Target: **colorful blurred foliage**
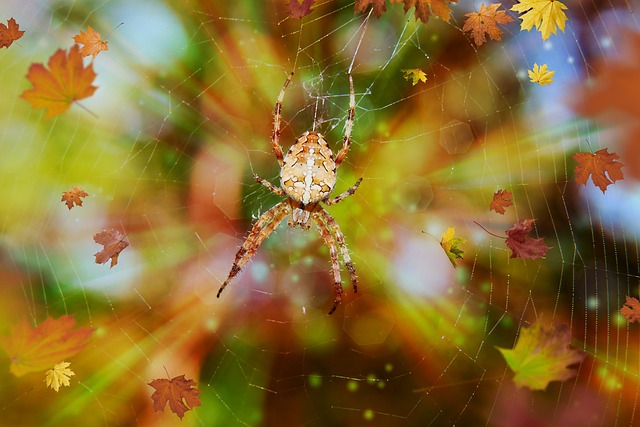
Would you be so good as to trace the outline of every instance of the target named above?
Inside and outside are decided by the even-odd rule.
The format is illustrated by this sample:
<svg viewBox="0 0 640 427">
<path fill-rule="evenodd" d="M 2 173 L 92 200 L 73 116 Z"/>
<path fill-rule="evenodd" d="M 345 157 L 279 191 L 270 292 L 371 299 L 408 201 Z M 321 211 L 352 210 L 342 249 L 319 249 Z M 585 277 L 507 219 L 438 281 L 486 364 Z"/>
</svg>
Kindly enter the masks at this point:
<svg viewBox="0 0 640 427">
<path fill-rule="evenodd" d="M 614 125 L 586 121 L 561 108 L 558 94 L 570 87 L 579 92 L 601 52 L 590 48 L 618 24 L 595 28 L 590 22 L 629 11 L 600 2 L 582 6 L 567 0 L 570 27 L 583 52 L 582 62 L 556 67 L 556 82 L 544 88 L 531 88 L 525 71 L 546 52 L 538 34 L 518 33 L 517 22 L 504 26 L 503 40 L 476 47 L 461 30 L 460 18 L 470 9 L 455 10 L 451 24 L 432 16 L 427 25 L 406 18 L 401 7 L 391 8 L 377 20 L 354 12 L 353 2 L 318 2 L 303 20 L 291 18 L 283 1 L 60 1 L 10 0 L 3 12 L 15 17 L 26 35 L 0 52 L 1 146 L 0 336 L 7 337 L 22 319 L 35 328 L 47 319 L 72 314 L 81 327 L 95 330 L 85 350 L 67 359 L 76 375 L 57 393 L 45 387 L 44 374 L 12 375 L 9 356 L 0 360 L 0 416 L 3 425 L 47 426 L 282 425 L 513 425 L 633 425 L 640 387 L 637 325 L 630 325 L 617 313 L 627 295 L 638 295 L 638 234 L 620 232 L 600 216 L 592 198 L 574 182 L 571 154 L 588 149 L 583 139 L 605 139 Z M 315 231 L 306 233 L 283 226 L 268 238 L 250 264 L 219 299 L 214 298 L 253 219 L 279 200 L 251 178 L 255 172 L 275 183 L 279 168 L 270 147 L 273 105 L 289 71 L 297 70 L 284 102 L 283 148 L 315 124 L 337 148 L 341 143 L 349 93 L 347 71 L 352 61 L 357 105 L 352 147 L 338 174 L 335 195 L 365 177 L 357 193 L 329 210 L 342 227 L 360 278 L 359 294 L 348 293 L 335 315 L 325 315 L 333 300 L 328 252 Z M 50 120 L 18 96 L 30 86 L 25 77 L 31 63 L 44 63 L 59 48 L 65 49 L 88 23 L 111 44 L 93 62 L 98 90 L 81 104 L 98 118 L 77 106 Z M 495 347 L 512 348 L 521 329 L 539 318 L 569 326 L 573 345 L 587 354 L 574 379 L 551 383 L 543 393 L 513 388 L 512 373 Z M 154 412 L 149 381 L 168 376 L 196 379 L 201 405 L 180 418 L 168 411 Z M 534 234 L 553 248 L 540 260 L 512 259 L 503 241 L 480 230 L 473 221 L 504 231 L 523 218 L 536 218 Z M 103 229 L 120 230 L 130 244 L 113 269 L 95 264 L 93 235 Z M 451 227 L 466 240 L 463 259 L 455 271 L 435 237 Z M 510 190 L 513 204 L 502 217 L 487 210 L 497 188 Z M 70 211 L 60 200 L 60 194 L 77 185 L 92 196 Z M 429 78 L 414 87 L 402 77 L 402 69 L 423 69 Z M 623 66 L 632 82 L 638 67 Z M 591 94 L 607 86 L 598 79 Z M 559 34 L 549 40 L 575 40 Z"/>
</svg>

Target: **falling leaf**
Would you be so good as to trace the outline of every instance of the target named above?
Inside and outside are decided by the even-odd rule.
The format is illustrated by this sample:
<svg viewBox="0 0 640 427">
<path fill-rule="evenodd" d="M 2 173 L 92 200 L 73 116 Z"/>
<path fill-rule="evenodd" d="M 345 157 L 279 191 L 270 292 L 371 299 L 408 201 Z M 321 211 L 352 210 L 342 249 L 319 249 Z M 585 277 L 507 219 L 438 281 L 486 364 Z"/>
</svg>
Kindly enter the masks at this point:
<svg viewBox="0 0 640 427">
<path fill-rule="evenodd" d="M 20 96 L 31 103 L 34 108 L 45 108 L 47 112 L 46 118 L 51 118 L 64 112 L 70 107 L 72 103 L 91 96 L 98 87 L 91 85 L 96 76 L 91 63 L 85 69 L 77 44 L 70 49 L 68 54 L 62 49 L 57 50 L 50 58 L 48 62 L 49 71 L 41 64 L 37 63 L 30 66 L 27 77 L 34 87 L 23 92 Z"/>
<path fill-rule="evenodd" d="M 94 235 L 93 238 L 95 242 L 104 246 L 103 250 L 94 254 L 96 263 L 101 264 L 106 263 L 110 258 L 111 260 L 110 269 L 117 264 L 119 255 L 125 248 L 129 246 L 129 242 L 125 241 L 124 236 L 118 231 L 113 229 L 108 231 L 104 230 Z"/>
<path fill-rule="evenodd" d="M 425 82 L 427 81 L 427 76 L 422 70 L 418 69 L 403 69 L 400 71 L 404 74 L 404 78 L 408 81 L 411 79 L 414 86 L 420 81 Z"/>
<path fill-rule="evenodd" d="M 69 370 L 70 363 L 66 362 L 62 362 L 57 364 L 51 369 L 46 373 L 46 386 L 51 388 L 57 392 L 61 385 L 70 386 L 70 377 L 76 375 L 70 368 Z"/>
<path fill-rule="evenodd" d="M 499 3 L 494 3 L 486 6 L 482 3 L 478 12 L 469 13 L 465 15 L 467 18 L 463 26 L 463 32 L 471 32 L 471 35 L 476 45 L 479 46 L 486 42 L 486 34 L 492 40 L 501 40 L 502 30 L 496 25 L 501 24 L 506 24 L 513 21 L 511 17 L 506 15 L 506 11 L 502 10 L 498 11 L 498 8 L 502 5 Z"/>
<path fill-rule="evenodd" d="M 101 36 L 99 32 L 94 31 L 89 25 L 87 32 L 80 31 L 79 34 L 74 36 L 73 39 L 76 43 L 80 45 L 84 45 L 79 51 L 82 56 L 86 57 L 91 55 L 93 60 L 102 50 L 108 50 L 108 42 L 101 40 Z"/>
<path fill-rule="evenodd" d="M 616 153 L 608 153 L 608 149 L 604 148 L 593 154 L 589 152 L 582 152 L 576 153 L 572 158 L 579 164 L 575 167 L 576 183 L 586 185 L 590 175 L 594 183 L 604 194 L 608 185 L 612 184 L 624 178 L 621 168 L 623 164 L 617 161 L 619 157 Z"/>
<path fill-rule="evenodd" d="M 542 86 L 552 83 L 555 71 L 549 71 L 547 64 L 540 66 L 536 63 L 534 65 L 532 70 L 528 70 L 528 74 L 531 82 L 538 83 Z"/>
<path fill-rule="evenodd" d="M 494 210 L 497 213 L 504 215 L 505 211 L 504 207 L 508 207 L 513 205 L 512 200 L 511 202 L 512 193 L 505 190 L 500 189 L 494 193 L 492 201 L 490 205 L 490 210 Z"/>
<path fill-rule="evenodd" d="M 89 343 L 89 339 L 93 332 L 92 329 L 82 328 L 74 329 L 76 322 L 73 316 L 64 315 L 57 319 L 48 318 L 36 328 L 32 327 L 26 320 L 15 325 L 12 329 L 9 336 L 3 339 L 3 346 L 11 361 L 10 370 L 15 376 L 21 376 L 30 372 L 44 371 L 62 359 L 70 358 L 79 352 Z"/>
<path fill-rule="evenodd" d="M 630 322 L 640 322 L 640 301 L 634 297 L 626 296 L 626 301 L 623 307 L 620 309 L 620 313 Z"/>
<path fill-rule="evenodd" d="M 411 7 L 415 7 L 414 14 L 416 20 L 420 20 L 425 24 L 427 24 L 431 14 L 432 13 L 446 22 L 448 22 L 452 11 L 447 4 L 459 1 L 457 0 L 452 0 L 448 1 L 444 0 L 391 0 L 391 3 L 404 3 L 404 9 L 405 15 Z"/>
<path fill-rule="evenodd" d="M 23 36 L 25 31 L 19 31 L 19 24 L 17 24 L 14 18 L 10 18 L 7 22 L 7 25 L 0 23 L 0 48 L 5 47 L 9 47 L 15 41 L 19 39 Z"/>
<path fill-rule="evenodd" d="M 532 238 L 527 236 L 532 229 L 532 225 L 535 220 L 533 219 L 526 219 L 520 221 L 513 225 L 513 227 L 506 231 L 507 236 L 506 240 L 506 244 L 512 251 L 511 258 L 536 259 L 543 257 L 550 248 L 545 245 L 543 238 Z"/>
<path fill-rule="evenodd" d="M 566 22 L 567 18 L 564 12 L 567 8 L 564 4 L 557 0 L 521 0 L 510 9 L 519 13 L 522 20 L 521 25 L 521 31 L 524 30 L 530 31 L 533 26 L 541 33 L 543 42 L 549 38 L 551 34 L 556 34 L 557 28 L 564 32 Z"/>
<path fill-rule="evenodd" d="M 197 395 L 201 392 L 195 386 L 196 382 L 192 380 L 186 380 L 184 374 L 170 380 L 162 378 L 153 380 L 147 384 L 156 389 L 151 396 L 154 403 L 153 407 L 155 411 L 163 411 L 167 403 L 172 411 L 182 420 L 185 412 L 195 407 L 201 405 L 200 399 Z"/>
<path fill-rule="evenodd" d="M 69 210 L 74 206 L 74 204 L 78 206 L 82 206 L 82 198 L 89 196 L 90 195 L 79 187 L 72 187 L 69 191 L 63 192 L 61 201 L 66 203 Z"/>
<path fill-rule="evenodd" d="M 354 8 L 356 13 L 362 13 L 367 9 L 369 5 L 372 5 L 373 11 L 374 16 L 379 19 L 381 17 L 382 13 L 386 11 L 386 0 L 356 0 Z"/>
<path fill-rule="evenodd" d="M 465 239 L 458 237 L 454 237 L 455 231 L 455 227 L 450 227 L 442 236 L 440 243 L 441 246 L 447 255 L 455 269 L 457 266 L 455 259 L 463 259 L 463 252 L 458 246 L 467 242 Z"/>
<path fill-rule="evenodd" d="M 569 347 L 571 338 L 569 329 L 567 325 L 556 325 L 546 329 L 539 320 L 531 326 L 522 328 L 516 343 L 513 349 L 508 349 L 496 347 L 502 354 L 510 368 L 515 373 L 514 382 L 517 387 L 526 387 L 532 390 L 545 390 L 550 381 L 564 381 L 576 375 L 576 369 L 567 367 L 582 362 L 585 356 L 583 352 Z"/>
</svg>

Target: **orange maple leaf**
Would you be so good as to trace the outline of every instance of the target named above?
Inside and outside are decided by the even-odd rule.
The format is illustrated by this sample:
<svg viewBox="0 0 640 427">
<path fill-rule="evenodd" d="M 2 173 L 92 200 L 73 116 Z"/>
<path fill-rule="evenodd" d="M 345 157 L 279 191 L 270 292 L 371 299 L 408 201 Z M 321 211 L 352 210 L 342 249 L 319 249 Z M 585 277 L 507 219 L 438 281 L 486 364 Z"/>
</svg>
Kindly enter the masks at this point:
<svg viewBox="0 0 640 427">
<path fill-rule="evenodd" d="M 626 301 L 624 305 L 620 310 L 620 313 L 630 322 L 640 322 L 640 301 L 633 297 L 626 296 Z"/>
<path fill-rule="evenodd" d="M 192 380 L 186 380 L 185 375 L 181 375 L 170 380 L 162 378 L 153 380 L 147 384 L 156 389 L 151 396 L 154 403 L 153 407 L 155 411 L 163 411 L 168 402 L 171 411 L 182 419 L 185 412 L 201 404 L 199 396 L 200 390 L 194 387 L 197 383 Z"/>
<path fill-rule="evenodd" d="M 79 187 L 72 187 L 69 191 L 63 192 L 61 201 L 66 203 L 69 210 L 74 206 L 74 204 L 78 206 L 82 206 L 82 198 L 90 195 Z"/>
<path fill-rule="evenodd" d="M 14 18 L 10 18 L 7 22 L 7 25 L 0 23 L 0 48 L 4 47 L 8 47 L 15 41 L 19 39 L 23 36 L 25 31 L 19 31 L 19 24 L 17 24 Z"/>
<path fill-rule="evenodd" d="M 57 50 L 49 59 L 48 63 L 49 71 L 42 64 L 36 63 L 31 65 L 26 78 L 32 83 L 33 88 L 22 92 L 21 97 L 31 103 L 34 108 L 43 108 L 47 110 L 46 118 L 51 118 L 65 112 L 74 102 L 91 96 L 98 87 L 91 85 L 96 76 L 92 64 L 85 68 L 82 61 L 82 57 L 79 52 L 79 48 L 76 44 L 70 50 L 68 54 L 62 49 Z"/>
<path fill-rule="evenodd" d="M 119 255 L 125 248 L 129 246 L 129 242 L 124 240 L 125 236 L 116 230 L 104 230 L 92 236 L 95 242 L 104 246 L 103 250 L 93 255 L 96 257 L 95 262 L 98 264 L 105 264 L 110 258 L 111 260 L 110 269 L 117 264 Z"/>
<path fill-rule="evenodd" d="M 411 7 L 415 7 L 414 14 L 416 20 L 420 20 L 425 24 L 427 24 L 431 14 L 432 13 L 446 22 L 448 22 L 452 11 L 446 3 L 451 3 L 459 1 L 457 0 L 452 0 L 448 1 L 444 0 L 391 0 L 391 3 L 404 3 L 404 7 L 405 15 Z"/>
<path fill-rule="evenodd" d="M 94 329 L 82 328 L 74 329 L 76 322 L 73 316 L 64 315 L 57 319 L 49 317 L 37 327 L 33 327 L 26 321 L 22 321 L 13 327 L 9 336 L 3 340 L 3 346 L 11 361 L 10 370 L 15 376 L 21 376 L 27 373 L 47 370 L 60 361 L 72 357 L 82 350 L 89 342 Z"/>
<path fill-rule="evenodd" d="M 355 13 L 359 13 L 363 12 L 367 9 L 369 5 L 372 5 L 373 11 L 374 16 L 379 19 L 381 17 L 382 13 L 386 11 L 386 0 L 356 0 L 354 8 L 355 9 Z"/>
<path fill-rule="evenodd" d="M 615 153 L 608 153 L 608 149 L 604 148 L 593 154 L 589 152 L 582 152 L 576 153 L 572 158 L 579 163 L 575 168 L 576 183 L 586 185 L 590 174 L 594 184 L 600 188 L 604 194 L 608 185 L 615 183 L 615 181 L 625 179 L 621 170 L 623 164 L 615 160 L 620 157 Z"/>
<path fill-rule="evenodd" d="M 502 31 L 496 24 L 506 24 L 513 21 L 511 17 L 506 15 L 506 11 L 502 10 L 498 11 L 498 8 L 502 5 L 499 3 L 494 3 L 486 6 L 482 3 L 478 12 L 469 13 L 465 15 L 467 18 L 463 26 L 463 32 L 471 32 L 471 35 L 476 45 L 479 46 L 486 42 L 486 34 L 492 40 L 501 40 Z"/>
<path fill-rule="evenodd" d="M 494 210 L 497 213 L 504 215 L 505 211 L 504 207 L 508 207 L 513 205 L 512 200 L 511 202 L 512 193 L 505 190 L 500 189 L 494 193 L 492 201 L 490 205 L 490 210 Z"/>
<path fill-rule="evenodd" d="M 532 229 L 532 225 L 535 220 L 533 219 L 525 219 L 514 224 L 510 229 L 505 232 L 508 236 L 505 241 L 506 245 L 512 250 L 511 258 L 536 259 L 543 257 L 550 248 L 546 246 L 543 238 L 532 238 L 527 236 Z"/>
<path fill-rule="evenodd" d="M 84 57 L 90 56 L 91 54 L 93 60 L 102 50 L 108 50 L 108 42 L 101 40 L 101 36 L 99 32 L 94 31 L 89 25 L 87 32 L 80 31 L 79 34 L 74 36 L 73 39 L 77 44 L 84 45 L 80 50 L 80 54 Z"/>
</svg>

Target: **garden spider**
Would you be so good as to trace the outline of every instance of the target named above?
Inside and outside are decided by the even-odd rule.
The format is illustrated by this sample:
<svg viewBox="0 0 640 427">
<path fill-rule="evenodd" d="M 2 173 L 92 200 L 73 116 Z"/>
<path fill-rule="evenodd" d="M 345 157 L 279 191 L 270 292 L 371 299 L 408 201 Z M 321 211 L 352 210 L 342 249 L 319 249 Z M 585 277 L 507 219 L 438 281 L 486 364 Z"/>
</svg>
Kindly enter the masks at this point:
<svg viewBox="0 0 640 427">
<path fill-rule="evenodd" d="M 338 203 L 355 192 L 362 181 L 362 177 L 350 188 L 336 197 L 329 199 L 330 194 L 336 182 L 336 171 L 345 158 L 349 150 L 355 112 L 355 100 L 353 80 L 349 72 L 350 98 L 342 149 L 334 156 L 325 139 L 319 132 L 309 131 L 302 134 L 291 147 L 285 157 L 279 141 L 281 121 L 282 104 L 286 90 L 295 72 L 291 72 L 285 82 L 275 103 L 273 131 L 271 141 L 274 153 L 281 168 L 280 173 L 281 188 L 277 187 L 261 177 L 254 175 L 255 179 L 274 193 L 287 198 L 264 213 L 254 224 L 248 236 L 238 251 L 228 277 L 217 293 L 218 299 L 224 289 L 256 252 L 261 244 L 277 227 L 286 216 L 292 214 L 287 224 L 291 227 L 298 226 L 307 231 L 310 227 L 309 220 L 313 220 L 330 252 L 335 293 L 335 300 L 329 314 L 333 313 L 341 301 L 343 292 L 341 282 L 338 247 L 348 272 L 355 292 L 357 292 L 357 275 L 349 254 L 343 235 L 337 222 L 320 204 L 320 201 L 330 206 Z"/>
</svg>

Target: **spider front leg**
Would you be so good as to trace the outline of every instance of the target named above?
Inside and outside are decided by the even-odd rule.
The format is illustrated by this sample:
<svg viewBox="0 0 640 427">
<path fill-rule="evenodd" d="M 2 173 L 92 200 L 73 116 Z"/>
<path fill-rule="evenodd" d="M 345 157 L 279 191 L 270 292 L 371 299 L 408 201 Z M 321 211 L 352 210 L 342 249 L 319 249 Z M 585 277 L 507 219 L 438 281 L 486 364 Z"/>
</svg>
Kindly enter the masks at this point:
<svg viewBox="0 0 640 427">
<path fill-rule="evenodd" d="M 351 141 L 351 134 L 354 122 L 355 112 L 355 97 L 353 79 L 351 74 L 349 72 L 350 97 L 349 108 L 347 118 L 345 125 L 345 134 L 343 140 L 343 146 L 336 156 L 335 160 L 336 168 L 337 169 L 343 161 L 347 154 L 349 150 Z"/>
<path fill-rule="evenodd" d="M 281 167 L 283 164 L 283 153 L 282 148 L 279 141 L 281 122 L 282 105 L 284 98 L 285 92 L 292 79 L 294 72 L 292 71 L 285 82 L 276 101 L 274 111 L 274 126 L 271 140 L 274 153 L 279 164 Z"/>
<path fill-rule="evenodd" d="M 333 306 L 328 313 L 330 316 L 337 308 L 337 307 L 341 302 L 343 292 L 342 288 L 339 263 L 335 240 L 327 227 L 321 218 L 316 213 L 312 213 L 312 217 L 316 223 L 316 224 L 325 243 L 329 249 L 334 281 L 335 298 Z"/>
<path fill-rule="evenodd" d="M 291 213 L 291 208 L 289 202 L 285 201 L 279 203 L 264 213 L 253 226 L 248 236 L 236 254 L 235 259 L 228 277 L 220 288 L 217 294 L 218 299 L 222 292 L 233 278 L 238 274 L 244 265 L 248 262 L 258 249 L 261 244 L 277 227 L 284 218 Z"/>
</svg>

